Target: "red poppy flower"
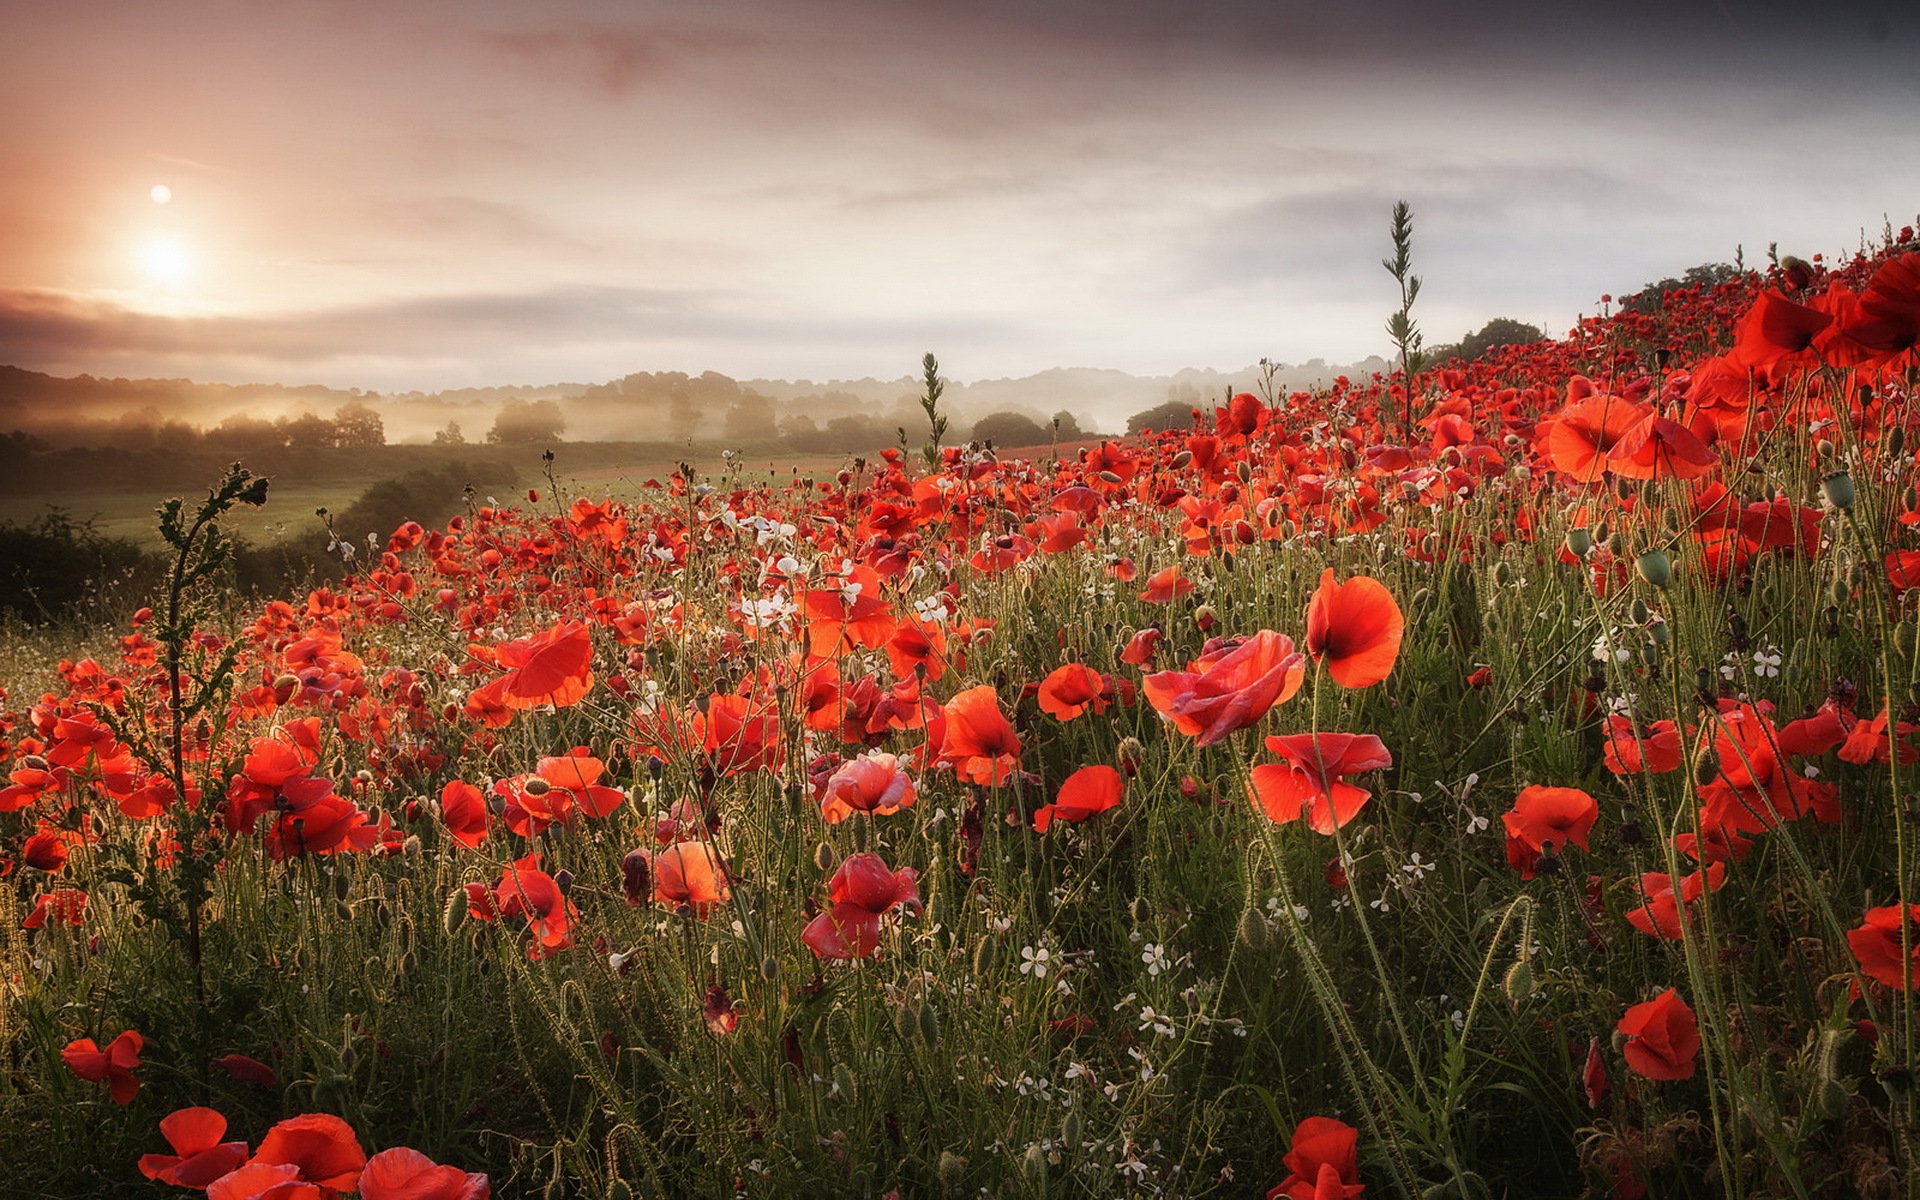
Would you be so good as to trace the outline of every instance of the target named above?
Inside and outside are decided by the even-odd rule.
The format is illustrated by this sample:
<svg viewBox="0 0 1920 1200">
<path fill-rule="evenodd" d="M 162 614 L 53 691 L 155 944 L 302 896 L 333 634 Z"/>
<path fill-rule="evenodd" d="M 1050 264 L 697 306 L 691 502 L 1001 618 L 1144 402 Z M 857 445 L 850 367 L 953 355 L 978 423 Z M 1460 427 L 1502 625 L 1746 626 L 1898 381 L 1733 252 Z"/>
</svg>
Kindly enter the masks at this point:
<svg viewBox="0 0 1920 1200">
<path fill-rule="evenodd" d="M 1058 819 L 1076 823 L 1117 806 L 1124 792 L 1124 782 L 1119 772 L 1110 766 L 1096 765 L 1081 768 L 1066 779 L 1053 802 L 1040 808 L 1033 816 L 1034 830 L 1045 833 L 1052 821 Z"/>
<path fill-rule="evenodd" d="M 940 759 L 951 763 L 958 777 L 987 786 L 998 786 L 1006 782 L 1018 761 L 1021 745 L 1017 735 L 1000 710 L 995 689 L 989 685 L 982 685 L 959 693 L 943 707 L 944 729 L 938 753 Z"/>
<path fill-rule="evenodd" d="M 836 824 L 857 811 L 874 815 L 889 815 L 912 805 L 916 797 L 914 785 L 895 755 L 877 752 L 845 762 L 827 779 L 822 796 L 822 814 L 828 824 Z"/>
<path fill-rule="evenodd" d="M 252 1162 L 210 1183 L 207 1188 L 207 1200 L 331 1200 L 335 1193 L 303 1179 L 297 1166 L 290 1164 L 273 1164 Z"/>
<path fill-rule="evenodd" d="M 1596 1036 L 1590 1038 L 1586 1061 L 1582 1073 L 1582 1087 L 1590 1110 L 1597 1110 L 1611 1090 L 1610 1080 L 1600 1048 L 1600 1039 Z"/>
<path fill-rule="evenodd" d="M 1653 412 L 1622 434 L 1606 455 L 1607 468 L 1619 477 L 1630 479 L 1695 479 L 1712 472 L 1719 462 L 1718 454 L 1685 426 Z"/>
<path fill-rule="evenodd" d="M 343 1191 L 353 1189 L 367 1160 L 354 1132 L 342 1118 L 328 1114 L 302 1114 L 279 1122 L 269 1130 L 248 1165 L 293 1166 L 300 1180 L 325 1188 Z"/>
<path fill-rule="evenodd" d="M 1654 999 L 1628 1008 L 1615 1028 L 1627 1038 L 1622 1052 L 1630 1069 L 1646 1078 L 1661 1081 L 1677 1081 L 1691 1078 L 1696 1072 L 1696 1057 L 1701 1045 L 1695 1014 L 1674 988 L 1670 988 Z"/>
<path fill-rule="evenodd" d="M 784 759 L 784 749 L 780 734 L 778 710 L 770 701 L 758 701 L 735 693 L 710 696 L 704 717 L 705 731 L 704 748 L 719 774 L 730 775 L 760 770 L 778 771 Z"/>
<path fill-rule="evenodd" d="M 694 840 L 679 842 L 661 851 L 653 860 L 654 898 L 663 903 L 688 906 L 696 917 L 705 917 L 715 906 L 731 900 L 725 863 L 708 842 Z"/>
<path fill-rule="evenodd" d="M 72 888 L 58 888 L 50 892 L 37 895 L 34 907 L 22 921 L 22 928 L 29 930 L 42 929 L 52 922 L 77 927 L 83 924 L 89 895 L 83 890 Z"/>
<path fill-rule="evenodd" d="M 1817 338 L 1833 321 L 1832 315 L 1793 302 L 1770 289 L 1761 293 L 1736 329 L 1734 345 L 1728 357 L 1737 365 L 1766 370 L 1785 360 L 1805 357 Z"/>
<path fill-rule="evenodd" d="M 1091 710 L 1096 715 L 1105 711 L 1111 702 L 1106 693 L 1108 681 L 1102 674 L 1082 664 L 1068 664 L 1053 671 L 1039 685 L 1038 702 L 1041 709 L 1063 722 L 1070 721 Z"/>
<path fill-rule="evenodd" d="M 865 852 L 854 854 L 842 862 L 829 883 L 829 908 L 816 916 L 802 932 L 802 940 L 818 958 L 839 960 L 870 957 L 878 947 L 882 918 L 898 906 L 917 911 L 920 903 L 915 872 L 910 868 L 893 871 L 878 854 Z"/>
<path fill-rule="evenodd" d="M 1149 577 L 1146 588 L 1138 595 L 1140 599 L 1149 603 L 1169 603 L 1192 592 L 1195 585 L 1183 575 L 1178 565 L 1165 568 Z"/>
<path fill-rule="evenodd" d="M 76 1039 L 63 1049 L 61 1056 L 70 1071 L 83 1081 L 107 1084 L 109 1093 L 114 1102 L 123 1106 L 131 1102 L 141 1086 L 132 1073 L 139 1067 L 144 1038 L 137 1032 L 129 1030 L 118 1035 L 103 1052 L 91 1038 Z"/>
<path fill-rule="evenodd" d="M 424 1154 L 406 1147 L 394 1147 L 376 1154 L 368 1161 L 358 1177 L 358 1189 L 362 1200 L 490 1200 L 490 1185 L 486 1174 L 464 1172 L 456 1167 L 436 1164 Z"/>
<path fill-rule="evenodd" d="M 1564 849 L 1569 842 L 1586 851 L 1590 832 L 1598 817 L 1598 805 L 1588 793 L 1579 789 L 1534 785 L 1523 789 L 1518 795 L 1512 810 L 1502 816 L 1507 834 L 1509 862 L 1522 872 L 1522 879 L 1531 880 L 1542 854 Z"/>
<path fill-rule="evenodd" d="M 1169 671 L 1146 676 L 1142 681 L 1149 702 L 1181 732 L 1196 738 L 1196 745 L 1205 747 L 1257 722 L 1271 707 L 1290 698 L 1299 688 L 1304 676 L 1304 656 L 1295 650 L 1291 638 L 1264 629 L 1251 638 L 1238 643 L 1225 643 L 1190 663 L 1188 671 Z"/>
<path fill-rule="evenodd" d="M 469 849 L 475 849 L 486 838 L 490 817 L 484 796 L 478 787 L 460 780 L 452 780 L 445 785 L 440 795 L 441 814 L 449 835 L 457 844 Z"/>
<path fill-rule="evenodd" d="M 210 1107 L 191 1107 L 178 1110 L 159 1120 L 159 1129 L 173 1150 L 173 1155 L 147 1154 L 138 1159 L 138 1168 L 147 1179 L 186 1188 L 204 1189 L 215 1180 L 239 1168 L 247 1159 L 248 1147 L 245 1141 L 221 1142 L 229 1124 L 225 1116 Z"/>
<path fill-rule="evenodd" d="M 1911 990 L 1920 967 L 1920 928 L 1913 929 L 1907 936 L 1912 949 L 1902 968 L 1902 933 L 1899 905 L 1870 908 L 1864 915 L 1862 925 L 1846 934 L 1849 945 L 1867 977 L 1890 987 Z M 1920 904 L 1909 905 L 1908 923 L 1920 926 Z"/>
<path fill-rule="evenodd" d="M 1307 612 L 1307 650 L 1317 662 L 1324 661 L 1334 681 L 1347 689 L 1366 687 L 1384 680 L 1392 671 L 1403 638 L 1404 618 L 1389 589 L 1371 577 L 1359 576 L 1337 585 L 1331 568 L 1324 570 Z"/>
<path fill-rule="evenodd" d="M 1681 910 L 1681 904 L 1690 905 L 1709 890 L 1716 891 L 1724 884 L 1725 862 L 1712 862 L 1705 871 L 1695 872 L 1683 878 L 1676 889 L 1674 877 L 1665 873 L 1644 873 L 1640 880 L 1644 903 L 1626 912 L 1626 919 L 1636 929 L 1651 936 L 1677 941 L 1685 936 Z"/>
<path fill-rule="evenodd" d="M 1666 720 L 1654 722 L 1638 733 L 1632 720 L 1626 716 L 1614 715 L 1606 719 L 1604 761 L 1608 770 L 1614 774 L 1663 773 L 1678 769 L 1682 754 L 1679 734 L 1673 722 Z"/>
<path fill-rule="evenodd" d="M 1165 635 L 1160 629 L 1151 626 L 1134 633 L 1119 655 L 1121 661 L 1130 665 L 1141 666 L 1151 663 L 1158 645 Z"/>
<path fill-rule="evenodd" d="M 234 1080 L 266 1087 L 277 1087 L 277 1075 L 268 1065 L 250 1057 L 236 1053 L 225 1055 L 211 1063 Z"/>
<path fill-rule="evenodd" d="M 1362 1195 L 1365 1189 L 1359 1182 L 1357 1148 L 1358 1130 L 1334 1118 L 1314 1116 L 1302 1120 L 1293 1132 L 1290 1149 L 1282 1161 L 1292 1174 L 1267 1193 L 1267 1200 L 1345 1200 Z"/>
<path fill-rule="evenodd" d="M 1648 406 L 1602 392 L 1569 404 L 1554 417 L 1543 423 L 1540 448 L 1549 465 L 1581 483 L 1590 484 L 1598 481 L 1608 468 L 1608 456 L 1618 441 L 1651 412 Z"/>
<path fill-rule="evenodd" d="M 1372 796 L 1367 790 L 1346 781 L 1345 776 L 1392 766 L 1392 757 L 1378 736 L 1346 733 L 1319 733 L 1268 737 L 1265 743 L 1268 749 L 1283 756 L 1285 763 L 1259 765 L 1250 772 L 1249 793 L 1271 820 L 1280 825 L 1305 817 L 1313 831 L 1328 835 L 1349 823 Z"/>
<path fill-rule="evenodd" d="M 499 646 L 496 651 L 500 664 L 508 668 L 497 699 L 511 709 L 526 709 L 548 705 L 567 708 L 585 697 L 594 683 L 591 668 L 593 649 L 587 627 L 579 621 L 561 623 L 553 629 Z"/>
<path fill-rule="evenodd" d="M 504 871 L 494 890 L 494 909 L 500 917 L 524 917 L 534 938 L 528 954 L 540 957 L 571 945 L 570 920 L 577 914 L 553 877 L 538 869 L 538 854 L 530 854 L 516 861 Z"/>
</svg>

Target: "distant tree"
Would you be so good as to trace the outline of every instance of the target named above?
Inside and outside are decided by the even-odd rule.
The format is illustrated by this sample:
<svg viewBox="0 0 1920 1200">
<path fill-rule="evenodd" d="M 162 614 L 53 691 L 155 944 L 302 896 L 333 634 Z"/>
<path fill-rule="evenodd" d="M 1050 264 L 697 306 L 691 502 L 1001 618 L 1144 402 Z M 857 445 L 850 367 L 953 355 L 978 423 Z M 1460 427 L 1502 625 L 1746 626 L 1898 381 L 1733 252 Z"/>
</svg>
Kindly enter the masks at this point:
<svg viewBox="0 0 1920 1200">
<path fill-rule="evenodd" d="M 551 400 L 526 401 L 514 400 L 502 405 L 487 436 L 487 442 L 497 444 L 521 444 L 559 441 L 566 427 L 565 416 L 557 403 Z"/>
<path fill-rule="evenodd" d="M 1545 332 L 1536 326 L 1510 318 L 1493 318 L 1477 331 L 1464 336 L 1453 352 L 1453 356 L 1466 361 L 1476 360 L 1495 348 L 1508 345 L 1526 345 L 1546 340 Z"/>
<path fill-rule="evenodd" d="M 1193 413 L 1199 405 L 1184 398 L 1175 398 L 1129 417 L 1126 426 L 1128 432 L 1135 434 L 1149 430 L 1162 431 L 1178 431 L 1190 428 L 1193 423 Z"/>
<path fill-rule="evenodd" d="M 669 395 L 668 411 L 666 420 L 669 436 L 676 441 L 691 439 L 697 431 L 700 423 L 700 411 L 689 391 L 684 388 L 675 388 Z"/>
<path fill-rule="evenodd" d="M 824 452 L 832 448 L 828 434 L 822 431 L 813 417 L 805 413 L 798 413 L 781 421 L 778 428 L 781 438 L 793 449 L 808 452 Z"/>
<path fill-rule="evenodd" d="M 335 445 L 341 447 L 363 447 L 384 446 L 386 442 L 383 420 L 377 410 L 362 401 L 355 400 L 341 406 L 335 413 Z"/>
<path fill-rule="evenodd" d="M 998 411 L 981 418 L 972 428 L 971 439 L 978 442 L 991 442 L 997 447 L 1023 447 L 1049 444 L 1052 436 L 1049 430 L 1027 415 L 1011 411 Z"/>
<path fill-rule="evenodd" d="M 455 421 L 449 421 L 447 425 L 435 433 L 432 444 L 445 446 L 452 445 L 466 445 L 466 440 L 459 424 Z"/>
<path fill-rule="evenodd" d="M 1740 266 L 1721 262 L 1708 262 L 1689 268 L 1678 278 L 1667 278 L 1647 285 L 1635 292 L 1620 299 L 1619 306 L 1622 311 L 1647 315 L 1658 313 L 1664 306 L 1666 293 L 1687 289 L 1712 290 L 1747 273 Z"/>
<path fill-rule="evenodd" d="M 757 392 L 746 390 L 725 410 L 724 433 L 729 440 L 761 440 L 772 435 L 776 422 L 776 408 L 770 398 Z"/>
<path fill-rule="evenodd" d="M 334 445 L 335 429 L 333 422 L 307 411 L 295 417 L 283 418 L 276 422 L 276 428 L 283 446 L 296 449 L 328 448 Z"/>
<path fill-rule="evenodd" d="M 281 433 L 272 422 L 243 413 L 237 413 L 226 418 L 207 432 L 205 438 L 207 443 L 225 452 L 245 453 L 284 445 Z"/>
<path fill-rule="evenodd" d="M 1054 439 L 1061 441 L 1075 441 L 1087 438 L 1091 435 L 1081 427 L 1076 417 L 1070 411 L 1062 410 L 1053 414 L 1052 422 Z"/>
</svg>

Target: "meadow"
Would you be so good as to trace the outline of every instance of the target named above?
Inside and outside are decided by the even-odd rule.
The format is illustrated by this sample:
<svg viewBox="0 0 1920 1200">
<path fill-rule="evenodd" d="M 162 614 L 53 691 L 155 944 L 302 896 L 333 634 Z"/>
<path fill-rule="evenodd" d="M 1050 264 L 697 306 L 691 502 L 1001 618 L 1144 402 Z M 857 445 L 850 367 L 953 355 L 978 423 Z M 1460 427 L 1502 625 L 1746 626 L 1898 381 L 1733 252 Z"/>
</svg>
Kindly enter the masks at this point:
<svg viewBox="0 0 1920 1200">
<path fill-rule="evenodd" d="M 246 604 L 220 589 L 224 529 L 282 503 L 246 466 L 162 518 L 171 576 L 89 655 L 46 664 L 14 645 L 0 720 L 0 1173 L 7 1195 L 252 1198 L 560 1196 L 1815 1197 L 1916 1195 L 1914 1094 L 1920 537 L 1913 454 L 1920 244 L 1905 230 L 1840 263 L 1798 260 L 1604 309 L 1564 338 L 1308 392 L 1224 395 L 1184 429 L 1029 457 L 940 442 L 937 372 L 929 361 L 927 444 L 800 474 L 669 468 L 609 500 L 604 481 L 556 473 L 430 526 L 402 523 L 337 586 Z"/>
</svg>

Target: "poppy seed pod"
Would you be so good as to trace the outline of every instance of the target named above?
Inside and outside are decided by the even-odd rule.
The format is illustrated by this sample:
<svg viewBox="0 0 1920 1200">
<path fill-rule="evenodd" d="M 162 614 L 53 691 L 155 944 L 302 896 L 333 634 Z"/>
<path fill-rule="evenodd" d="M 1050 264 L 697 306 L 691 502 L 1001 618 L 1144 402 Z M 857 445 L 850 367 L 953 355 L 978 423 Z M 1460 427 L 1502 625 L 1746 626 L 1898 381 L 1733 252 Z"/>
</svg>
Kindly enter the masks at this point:
<svg viewBox="0 0 1920 1200">
<path fill-rule="evenodd" d="M 1650 610 L 1644 599 L 1635 598 L 1630 606 L 1630 621 L 1636 625 L 1646 625 L 1650 617 Z"/>
<path fill-rule="evenodd" d="M 1672 561 L 1664 550 L 1655 549 L 1644 552 L 1636 561 L 1636 570 L 1643 580 L 1654 587 L 1664 589 L 1670 585 L 1672 577 Z"/>
<path fill-rule="evenodd" d="M 1567 532 L 1565 539 L 1565 547 L 1570 554 L 1577 558 L 1585 559 L 1592 550 L 1593 542 L 1589 530 L 1584 527 L 1574 527 Z"/>
<path fill-rule="evenodd" d="M 1822 482 L 1821 487 L 1823 499 L 1831 507 L 1839 511 L 1848 512 L 1854 507 L 1856 496 L 1854 484 L 1850 474 L 1843 471 L 1828 475 Z"/>
</svg>

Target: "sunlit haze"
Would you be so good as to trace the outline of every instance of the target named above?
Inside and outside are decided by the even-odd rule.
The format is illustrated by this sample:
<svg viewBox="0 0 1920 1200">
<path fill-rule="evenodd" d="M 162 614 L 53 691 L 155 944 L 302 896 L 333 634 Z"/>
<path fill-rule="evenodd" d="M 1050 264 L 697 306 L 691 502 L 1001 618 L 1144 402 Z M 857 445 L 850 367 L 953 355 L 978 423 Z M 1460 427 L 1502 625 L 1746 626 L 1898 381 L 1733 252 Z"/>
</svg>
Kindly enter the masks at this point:
<svg viewBox="0 0 1920 1200">
<path fill-rule="evenodd" d="M 1380 353 L 1393 285 L 1379 267 L 1392 201 L 1413 203 L 1424 327 L 1443 340 L 1503 315 L 1562 331 L 1599 300 L 1698 262 L 1837 251 L 1920 209 L 1915 22 L 1894 3 L 1473 4 L 1023 3 L 345 3 L 273 6 L 184 2 L 14 6 L 0 58 L 0 361 L 53 372 L 306 382 L 388 389 L 612 377 L 661 368 L 789 378 L 900 376 L 934 348 L 956 376 L 975 379 L 1077 365 L 1150 373 Z"/>
</svg>

